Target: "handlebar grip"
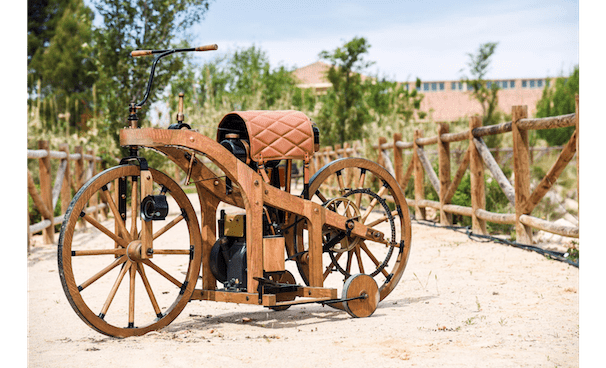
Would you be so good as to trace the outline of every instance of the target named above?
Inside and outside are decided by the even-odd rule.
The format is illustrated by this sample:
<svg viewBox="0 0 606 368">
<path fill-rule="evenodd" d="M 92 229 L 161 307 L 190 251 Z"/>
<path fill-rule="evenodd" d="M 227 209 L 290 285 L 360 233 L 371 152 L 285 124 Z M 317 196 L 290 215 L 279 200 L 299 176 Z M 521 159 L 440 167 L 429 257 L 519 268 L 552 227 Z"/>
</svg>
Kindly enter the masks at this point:
<svg viewBox="0 0 606 368">
<path fill-rule="evenodd" d="M 136 57 L 143 56 L 152 55 L 152 50 L 134 50 L 136 51 L 132 51 L 131 54 L 132 57 Z"/>
<path fill-rule="evenodd" d="M 211 44 L 213 45 L 208 45 L 197 47 L 196 46 L 195 51 L 211 51 L 219 49 L 217 44 Z"/>
</svg>

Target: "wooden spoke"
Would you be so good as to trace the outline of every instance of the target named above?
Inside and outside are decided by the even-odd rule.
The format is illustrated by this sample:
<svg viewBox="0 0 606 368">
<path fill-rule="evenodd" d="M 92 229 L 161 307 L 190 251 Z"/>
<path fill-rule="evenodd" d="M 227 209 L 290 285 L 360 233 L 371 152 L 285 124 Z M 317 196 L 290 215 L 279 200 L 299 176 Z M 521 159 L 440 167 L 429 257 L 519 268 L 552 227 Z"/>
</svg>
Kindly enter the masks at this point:
<svg viewBox="0 0 606 368">
<path fill-rule="evenodd" d="M 119 237 L 101 224 L 91 216 L 87 214 L 86 213 L 83 217 L 84 221 L 85 220 L 93 226 L 108 236 L 125 249 L 128 245 L 129 241 Z"/>
<path fill-rule="evenodd" d="M 350 274 L 351 272 L 351 267 L 352 263 L 353 255 L 352 251 L 348 251 L 347 254 L 347 259 L 346 270 L 347 274 Z"/>
<path fill-rule="evenodd" d="M 131 192 L 131 228 L 130 233 L 131 239 L 135 239 L 138 232 L 137 230 L 138 206 L 140 202 L 138 199 L 138 192 L 137 177 L 132 177 L 131 185 L 132 183 Z"/>
<path fill-rule="evenodd" d="M 322 202 L 323 203 L 324 203 L 328 200 L 327 199 L 318 189 L 315 193 Z"/>
<path fill-rule="evenodd" d="M 343 195 L 345 191 L 345 187 L 342 175 L 342 171 L 337 171 L 337 180 L 339 187 L 340 194 Z"/>
<path fill-rule="evenodd" d="M 189 255 L 191 250 L 187 249 L 160 249 L 154 248 L 154 252 L 153 250 L 154 255 Z"/>
<path fill-rule="evenodd" d="M 123 279 L 126 273 L 130 268 L 131 261 L 126 261 L 121 270 L 114 284 L 111 289 L 109 294 L 104 304 L 100 313 L 100 316 L 104 316 L 102 318 L 106 315 L 109 308 Z"/>
<path fill-rule="evenodd" d="M 184 219 L 183 215 L 178 216 L 172 220 L 162 228 L 156 232 L 153 236 L 153 240 L 154 240 L 169 230 L 178 223 L 182 220 Z"/>
<path fill-rule="evenodd" d="M 360 248 L 365 252 L 376 266 L 379 267 L 381 264 L 376 258 L 370 251 L 364 241 L 363 240 L 360 244 Z M 385 277 L 388 277 L 388 272 L 387 272 L 384 267 L 381 271 Z"/>
<path fill-rule="evenodd" d="M 356 246 L 354 249 L 354 252 L 356 256 L 360 273 L 365 273 L 361 255 L 360 252 L 360 248 Z"/>
<path fill-rule="evenodd" d="M 107 266 L 91 277 L 81 284 L 78 288 L 81 291 L 105 275 L 119 265 L 127 261 L 126 256 L 122 256 L 122 257 L 115 259 L 111 264 Z"/>
<path fill-rule="evenodd" d="M 362 216 L 361 218 L 361 222 L 364 223 L 378 202 L 377 198 L 373 198 L 373 199 Z M 388 188 L 386 186 L 382 186 L 377 194 L 380 198 L 387 192 Z"/>
<path fill-rule="evenodd" d="M 323 280 L 327 280 L 326 279 L 331 272 L 333 267 L 333 263 L 331 262 L 326 268 L 326 269 L 323 275 Z M 335 262 L 339 260 L 343 253 L 337 253 L 337 254 L 335 257 Z"/>
<path fill-rule="evenodd" d="M 372 228 L 373 227 L 379 224 L 388 220 L 389 219 L 387 215 L 385 215 L 380 218 L 369 223 L 364 225 Z M 395 210 L 391 212 L 391 216 L 395 216 L 398 215 L 398 211 L 396 210 Z"/>
<path fill-rule="evenodd" d="M 129 270 L 130 281 L 129 286 L 129 302 L 128 317 L 129 327 L 134 327 L 134 323 L 135 301 L 135 283 L 136 269 L 137 267 L 135 263 L 131 263 Z"/>
<path fill-rule="evenodd" d="M 124 248 L 116 248 L 118 249 L 113 248 L 115 249 L 111 249 L 89 250 L 84 250 L 72 251 L 72 256 L 86 256 L 107 255 L 113 255 L 122 256 L 126 254 L 126 249 Z"/>
<path fill-rule="evenodd" d="M 161 310 L 158 304 L 148 279 L 145 273 L 144 268 L 142 264 L 138 264 L 137 267 L 137 271 L 138 271 L 140 275 L 150 300 L 153 308 L 157 316 L 161 316 Z"/>
<path fill-rule="evenodd" d="M 147 265 L 153 269 L 162 276 L 180 288 L 182 287 L 182 283 L 181 283 L 177 280 L 148 259 L 144 260 L 143 259 L 143 263 Z"/>
<path fill-rule="evenodd" d="M 361 172 L 358 184 L 358 189 L 359 189 L 363 188 L 366 175 L 366 171 L 365 169 L 361 169 Z M 359 193 L 355 195 L 356 200 L 355 202 L 357 207 L 360 208 L 361 202 L 361 193 Z"/>
<path fill-rule="evenodd" d="M 109 205 L 115 218 L 115 221 L 118 227 L 119 232 L 121 232 L 128 242 L 132 241 L 130 235 L 125 226 L 124 219 L 120 215 L 119 211 L 112 197 L 110 196 L 108 191 L 102 191 L 104 197 L 106 201 Z"/>
</svg>

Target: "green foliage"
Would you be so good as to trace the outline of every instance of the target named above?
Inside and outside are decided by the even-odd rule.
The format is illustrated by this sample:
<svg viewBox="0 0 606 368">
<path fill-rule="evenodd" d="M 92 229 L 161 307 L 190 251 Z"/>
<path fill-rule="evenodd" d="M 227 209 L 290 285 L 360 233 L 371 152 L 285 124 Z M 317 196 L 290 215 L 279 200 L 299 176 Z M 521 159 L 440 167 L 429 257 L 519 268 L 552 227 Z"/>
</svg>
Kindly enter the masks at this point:
<svg viewBox="0 0 606 368">
<path fill-rule="evenodd" d="M 361 73 L 375 63 L 364 60 L 364 56 L 368 51 L 370 45 L 365 38 L 356 37 L 350 41 L 330 52 L 324 50 L 319 54 L 320 58 L 330 61 L 331 66 L 327 73 L 327 78 L 332 86 L 321 100 L 321 108 L 316 117 L 316 121 L 322 132 L 323 144 L 331 144 L 360 139 L 386 122 L 399 125 L 408 122 L 412 119 L 414 110 L 419 108 L 422 95 L 418 95 L 416 90 L 409 92 L 401 85 L 387 79 L 374 76 L 363 79 Z"/>
<path fill-rule="evenodd" d="M 488 72 L 492 56 L 494 53 L 498 43 L 490 43 L 481 44 L 476 53 L 467 53 L 469 59 L 467 64 L 470 77 L 464 76 L 461 81 L 472 87 L 471 96 L 480 103 L 482 110 L 482 125 L 493 125 L 499 123 L 502 115 L 497 112 L 498 102 L 498 91 L 500 89 L 496 83 L 492 83 L 488 86 L 485 77 Z M 493 135 L 486 138 L 486 142 L 489 147 L 495 147 L 500 143 L 501 135 Z"/>
<path fill-rule="evenodd" d="M 346 141 L 360 138 L 361 127 L 371 120 L 369 112 L 363 97 L 365 92 L 360 73 L 373 64 L 364 60 L 363 55 L 367 53 L 370 45 L 365 38 L 357 37 L 331 52 L 323 51 L 318 55 L 322 59 L 326 59 L 332 64 L 327 74 L 327 78 L 332 85 L 324 99 L 324 103 L 319 115 L 318 124 L 328 142 L 337 142 L 342 144 Z"/>
<path fill-rule="evenodd" d="M 537 103 L 537 108 L 536 117 L 548 117 L 569 114 L 575 112 L 575 97 L 579 92 L 579 68 L 577 65 L 571 75 L 567 78 L 557 78 L 554 86 L 546 86 L 543 91 L 542 97 Z M 567 128 L 550 129 L 537 131 L 537 136 L 543 139 L 551 146 L 557 146 L 566 144 L 574 132 L 575 127 L 565 127 Z"/>
<path fill-rule="evenodd" d="M 104 129 L 118 141 L 118 129 L 125 125 L 124 118 L 128 112 L 128 103 L 137 102 L 143 99 L 152 61 L 150 58 L 132 58 L 129 53 L 135 49 L 168 49 L 172 47 L 185 47 L 187 42 L 173 43 L 178 34 L 199 21 L 208 9 L 208 0 L 186 0 L 177 2 L 155 1 L 96 0 L 94 5 L 103 18 L 104 27 L 95 31 L 95 39 L 98 52 L 95 59 L 98 72 L 99 101 L 103 109 Z M 150 100 L 154 101 L 167 85 L 172 75 L 184 67 L 183 56 L 177 54 L 161 61 L 155 75 L 153 88 L 150 93 Z M 142 121 L 146 113 L 142 111 L 139 117 Z"/>
</svg>

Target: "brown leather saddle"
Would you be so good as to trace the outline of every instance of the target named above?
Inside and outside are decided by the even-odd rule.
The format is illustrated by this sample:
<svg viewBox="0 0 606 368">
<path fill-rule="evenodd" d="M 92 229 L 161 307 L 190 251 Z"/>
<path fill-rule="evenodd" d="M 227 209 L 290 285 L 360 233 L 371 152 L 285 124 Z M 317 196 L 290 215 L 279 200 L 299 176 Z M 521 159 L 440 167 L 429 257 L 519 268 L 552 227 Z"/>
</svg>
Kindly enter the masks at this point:
<svg viewBox="0 0 606 368">
<path fill-rule="evenodd" d="M 250 147 L 250 156 L 253 161 L 261 163 L 272 160 L 293 159 L 309 161 L 314 152 L 314 135 L 311 121 L 303 112 L 292 110 L 278 110 L 274 111 L 254 110 L 252 111 L 237 111 L 226 114 L 221 121 L 217 133 L 217 141 L 221 142 L 230 132 L 239 134 L 241 139 L 248 139 Z"/>
</svg>

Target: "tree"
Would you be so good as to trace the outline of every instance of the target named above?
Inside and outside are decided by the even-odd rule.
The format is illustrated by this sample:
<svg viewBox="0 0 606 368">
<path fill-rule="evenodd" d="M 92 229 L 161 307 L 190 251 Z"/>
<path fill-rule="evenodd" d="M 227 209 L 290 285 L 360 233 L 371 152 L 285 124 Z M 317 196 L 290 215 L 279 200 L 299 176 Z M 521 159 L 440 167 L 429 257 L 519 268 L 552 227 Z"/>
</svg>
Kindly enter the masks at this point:
<svg viewBox="0 0 606 368">
<path fill-rule="evenodd" d="M 498 104 L 498 97 L 497 93 L 500 87 L 495 83 L 491 83 L 488 88 L 485 77 L 489 69 L 491 58 L 494 53 L 498 43 L 487 43 L 481 44 L 476 54 L 467 53 L 469 59 L 467 63 L 469 70 L 470 77 L 464 76 L 462 81 L 467 83 L 468 88 L 471 88 L 471 96 L 477 100 L 481 104 L 483 125 L 492 125 L 496 123 L 495 114 L 496 108 Z"/>
<path fill-rule="evenodd" d="M 356 37 L 350 41 L 330 52 L 324 50 L 319 54 L 320 58 L 330 61 L 331 66 L 327 73 L 327 79 L 332 83 L 332 89 L 329 89 L 324 99 L 318 122 L 322 131 L 323 136 L 330 142 L 337 142 L 344 143 L 345 141 L 359 138 L 361 127 L 371 119 L 363 98 L 364 94 L 361 72 L 375 63 L 364 60 L 363 55 L 367 53 L 370 45 L 365 38 Z"/>
<path fill-rule="evenodd" d="M 94 5 L 103 18 L 103 26 L 95 31 L 96 48 L 98 52 L 97 59 L 99 100 L 104 110 L 105 129 L 118 140 L 118 129 L 124 126 L 129 102 L 137 102 L 142 100 L 148 80 L 152 59 L 147 57 L 134 58 L 129 55 L 131 51 L 137 49 L 167 49 L 178 46 L 183 47 L 186 43 L 176 44 L 180 37 L 190 26 L 200 21 L 208 9 L 210 0 L 155 1 L 137 0 L 95 0 Z M 172 75 L 183 67 L 183 56 L 178 54 L 169 56 L 170 60 L 164 59 L 159 63 L 150 96 L 151 102 L 161 93 L 168 83 Z M 140 119 L 144 119 L 145 111 L 140 111 Z"/>
<path fill-rule="evenodd" d="M 388 124 L 399 130 L 407 123 L 413 119 L 414 111 L 419 109 L 423 95 L 419 94 L 415 88 L 410 92 L 401 84 L 377 75 L 362 77 L 362 73 L 374 63 L 363 58 L 371 46 L 365 38 L 357 37 L 330 52 L 322 51 L 319 56 L 323 59 L 328 60 L 331 64 L 326 76 L 333 86 L 325 95 L 318 98 L 321 107 L 316 117 L 317 122 L 322 133 L 322 141 L 326 144 L 342 143 L 361 138 L 372 129 Z M 298 104 L 303 104 L 304 96 L 296 98 Z M 417 87 L 421 81 L 417 79 Z"/>
<path fill-rule="evenodd" d="M 39 112 L 45 118 L 40 121 L 39 127 L 54 130 L 79 123 L 79 114 L 85 111 L 91 100 L 91 89 L 95 82 L 95 67 L 92 60 L 93 52 L 91 45 L 93 12 L 80 0 L 39 0 L 28 2 L 28 90 L 31 96 L 35 96 L 38 100 L 45 99 L 54 108 Z M 70 121 L 57 120 L 57 112 L 70 112 Z"/>
<path fill-rule="evenodd" d="M 54 34 L 43 54 L 37 54 L 35 59 L 31 63 L 43 80 L 46 86 L 50 86 L 55 93 L 59 92 L 63 94 L 80 93 L 91 89 L 95 81 L 94 70 L 94 64 L 92 60 L 92 49 L 90 44 L 92 40 L 92 22 L 94 15 L 91 9 L 85 6 L 82 0 L 71 0 L 66 6 L 55 28 Z"/>
<path fill-rule="evenodd" d="M 556 79 L 554 86 L 545 86 L 542 97 L 537 103 L 536 108 L 537 108 L 536 117 L 546 117 L 562 115 L 573 113 L 576 111 L 576 104 L 575 97 L 579 92 L 579 68 L 578 64 L 568 78 L 561 77 Z M 545 139 L 550 146 L 558 146 L 567 143 L 574 131 L 576 127 L 568 127 L 564 128 L 543 130 L 536 131 L 539 138 Z"/>
</svg>

